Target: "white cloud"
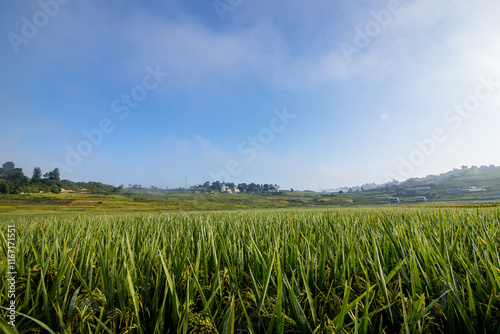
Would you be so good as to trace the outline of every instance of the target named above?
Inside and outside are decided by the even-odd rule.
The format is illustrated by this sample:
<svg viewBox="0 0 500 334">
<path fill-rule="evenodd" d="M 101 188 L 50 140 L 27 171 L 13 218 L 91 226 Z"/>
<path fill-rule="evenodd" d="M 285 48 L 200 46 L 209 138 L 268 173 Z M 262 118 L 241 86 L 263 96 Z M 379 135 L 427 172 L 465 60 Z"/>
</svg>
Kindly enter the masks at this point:
<svg viewBox="0 0 500 334">
<path fill-rule="evenodd" d="M 241 4 L 224 23 L 229 27 L 210 25 L 184 13 L 176 12 L 167 18 L 141 9 L 118 15 L 109 4 L 71 2 L 15 59 L 8 55 L 9 66 L 3 66 L 5 94 L 12 95 L 9 87 L 17 87 L 18 91 L 43 91 L 45 83 L 66 82 L 66 89 L 53 95 L 55 99 L 69 96 L 76 99 L 75 105 L 104 89 L 116 90 L 116 95 L 138 83 L 137 79 L 143 78 L 145 66 L 160 64 L 162 69 L 173 73 L 168 82 L 155 92 L 155 96 L 173 96 L 180 91 L 188 97 L 193 90 L 216 90 L 224 99 L 226 89 L 240 87 L 243 96 L 247 85 L 263 86 L 263 91 L 288 92 L 295 96 L 324 101 L 333 107 L 339 105 L 339 113 L 356 115 L 354 123 L 360 121 L 368 112 L 352 107 L 349 100 L 336 91 L 336 87 L 350 87 L 356 99 L 372 101 L 371 117 L 387 120 L 391 114 L 390 122 L 375 122 L 384 126 L 399 122 L 395 128 L 382 130 L 400 134 L 419 137 L 429 134 L 428 130 L 442 125 L 442 112 L 473 92 L 479 77 L 494 73 L 500 80 L 500 22 L 500 5 L 492 1 L 482 0 L 474 2 L 445 0 L 438 2 L 427 0 L 405 2 L 405 11 L 397 16 L 350 64 L 346 62 L 338 46 L 341 41 L 348 42 L 354 37 L 354 26 L 363 26 L 370 18 L 370 9 L 379 10 L 388 4 L 384 1 L 378 1 L 375 8 L 367 8 L 365 4 L 342 5 L 342 14 L 349 17 L 341 23 L 317 19 L 335 13 L 336 6 L 325 0 L 308 4 L 295 0 L 292 4 L 259 2 Z M 245 164 L 239 179 L 246 181 L 270 180 L 288 186 L 319 189 L 347 185 L 383 165 L 386 161 L 374 161 L 354 173 L 340 162 L 325 160 L 320 149 L 313 147 L 316 141 L 305 138 L 304 143 L 312 146 L 309 155 L 262 152 L 253 163 Z M 211 170 L 221 170 L 230 160 L 245 161 L 237 152 L 217 147 L 212 136 L 203 137 L 190 133 L 183 138 L 165 134 L 161 143 L 151 144 L 152 150 L 135 150 L 141 154 L 137 159 L 151 163 L 146 181 L 154 183 L 155 172 L 182 181 L 185 173 L 204 179 Z M 463 125 L 465 130 L 440 148 L 440 154 L 428 161 L 421 171 L 444 168 L 464 160 L 484 161 L 495 156 L 495 145 L 500 139 L 493 126 L 498 123 L 498 105 L 500 98 L 498 94 Z M 16 155 L 13 148 L 20 150 L 18 161 L 27 161 L 22 156 L 35 156 L 18 145 L 6 147 L 5 140 L 0 147 L 1 156 Z M 16 120 L 19 131 L 0 129 L 20 142 L 33 129 Z M 110 164 L 109 177 L 118 166 L 97 152 L 89 160 L 89 165 L 96 166 L 100 160 Z M 53 138 L 60 138 L 62 152 L 66 143 L 65 130 L 55 126 Z M 108 105 L 116 96 L 109 98 L 104 93 L 90 103 Z M 390 152 L 382 146 L 380 157 L 403 155 L 410 152 Z M 140 161 L 131 161 L 131 171 L 141 171 Z M 369 139 L 360 135 L 359 142 L 348 144 L 361 146 Z M 400 147 L 412 148 L 412 137 Z M 321 122 L 319 118 L 307 124 L 313 128 Z M 489 141 L 476 136 L 482 133 L 489 133 Z M 9 118 L 4 103 L 1 114 Z M 316 110 L 312 109 L 309 117 L 314 120 Z M 127 177 L 140 182 L 132 172 Z M 52 119 L 49 124 L 65 125 Z M 40 111 L 33 107 L 32 114 Z M 359 154 L 361 149 L 349 154 Z"/>
</svg>

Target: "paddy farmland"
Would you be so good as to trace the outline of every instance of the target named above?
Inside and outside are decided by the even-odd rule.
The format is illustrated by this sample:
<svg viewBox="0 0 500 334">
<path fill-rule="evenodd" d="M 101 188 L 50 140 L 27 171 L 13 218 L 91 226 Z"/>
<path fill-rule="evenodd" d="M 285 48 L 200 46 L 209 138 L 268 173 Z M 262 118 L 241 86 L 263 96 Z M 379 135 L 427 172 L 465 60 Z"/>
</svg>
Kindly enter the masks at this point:
<svg viewBox="0 0 500 334">
<path fill-rule="evenodd" d="M 15 263 L 15 293 L 11 291 L 10 281 L 4 280 L 1 294 L 2 318 L 0 325 L 3 332 L 96 333 L 333 333 L 500 332 L 500 210 L 496 208 L 420 208 L 370 209 L 325 209 L 243 211 L 194 213 L 99 214 L 5 219 L 1 224 L 1 250 L 0 265 L 2 272 L 9 272 L 8 264 Z M 7 324 L 12 300 L 15 306 L 15 328 Z M 9 252 L 9 239 L 15 240 L 14 252 Z"/>
</svg>

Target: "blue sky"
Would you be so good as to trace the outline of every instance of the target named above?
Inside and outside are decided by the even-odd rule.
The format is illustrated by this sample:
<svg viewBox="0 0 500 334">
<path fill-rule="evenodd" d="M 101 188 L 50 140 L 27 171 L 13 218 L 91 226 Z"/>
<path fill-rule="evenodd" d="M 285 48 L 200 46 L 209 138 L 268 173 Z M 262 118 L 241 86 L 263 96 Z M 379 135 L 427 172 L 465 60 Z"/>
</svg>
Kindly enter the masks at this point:
<svg viewBox="0 0 500 334">
<path fill-rule="evenodd" d="M 234 182 L 276 183 L 286 188 L 318 190 L 440 173 L 462 165 L 500 165 L 498 146 L 500 139 L 500 5 L 495 1 L 352 1 L 214 1 L 113 1 L 43 0 L 24 2 L 3 2 L 0 6 L 0 162 L 13 161 L 29 175 L 36 165 L 47 171 L 59 166 L 65 178 L 77 181 L 98 181 L 110 184 L 136 184 L 175 187 L 183 186 L 186 173 L 190 185 L 221 178 Z"/>
</svg>

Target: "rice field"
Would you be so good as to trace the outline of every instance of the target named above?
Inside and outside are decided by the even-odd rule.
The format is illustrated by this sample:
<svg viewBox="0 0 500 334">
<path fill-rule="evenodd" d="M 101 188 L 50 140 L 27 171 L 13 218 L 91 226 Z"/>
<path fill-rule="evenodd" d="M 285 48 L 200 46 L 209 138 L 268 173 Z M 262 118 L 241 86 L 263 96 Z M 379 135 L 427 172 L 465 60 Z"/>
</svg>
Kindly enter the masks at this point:
<svg viewBox="0 0 500 334">
<path fill-rule="evenodd" d="M 15 327 L 9 326 L 10 282 L 2 279 L 0 331 L 4 333 L 371 333 L 451 333 L 463 332 L 500 333 L 500 210 L 496 208 L 450 208 L 446 209 L 379 209 L 310 210 L 108 215 L 93 215 L 69 217 L 35 218 L 0 223 L 0 267 L 3 275 L 9 271 L 9 225 L 15 225 L 15 262 L 17 275 L 15 285 Z"/>
</svg>

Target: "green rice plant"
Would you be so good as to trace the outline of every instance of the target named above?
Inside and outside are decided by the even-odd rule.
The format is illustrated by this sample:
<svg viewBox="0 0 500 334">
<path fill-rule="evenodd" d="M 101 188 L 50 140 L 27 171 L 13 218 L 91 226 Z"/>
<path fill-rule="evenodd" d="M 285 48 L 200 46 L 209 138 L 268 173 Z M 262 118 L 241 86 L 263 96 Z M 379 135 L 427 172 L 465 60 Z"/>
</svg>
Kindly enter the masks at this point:
<svg viewBox="0 0 500 334">
<path fill-rule="evenodd" d="M 496 208 L 417 208 L 413 209 L 366 209 L 262 211 L 92 215 L 11 219 L 0 222 L 0 271 L 7 274 L 8 256 L 7 225 L 16 225 L 16 280 L 15 287 L 16 327 L 7 325 L 10 283 L 3 279 L 0 289 L 0 332 L 11 333 L 52 332 L 59 333 L 409 333 L 500 332 L 500 210 Z"/>
</svg>

